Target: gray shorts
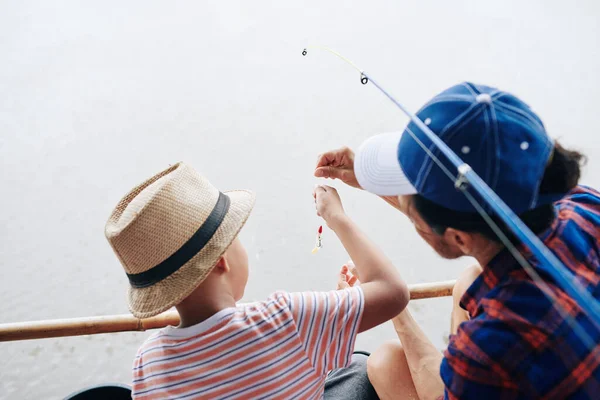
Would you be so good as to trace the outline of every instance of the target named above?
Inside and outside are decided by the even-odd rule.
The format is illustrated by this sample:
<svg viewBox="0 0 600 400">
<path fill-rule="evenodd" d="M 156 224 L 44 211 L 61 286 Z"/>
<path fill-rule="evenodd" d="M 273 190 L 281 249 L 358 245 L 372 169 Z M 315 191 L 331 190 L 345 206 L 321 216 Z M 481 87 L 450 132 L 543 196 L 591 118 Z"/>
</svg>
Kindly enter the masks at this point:
<svg viewBox="0 0 600 400">
<path fill-rule="evenodd" d="M 379 399 L 367 376 L 367 360 L 370 353 L 357 351 L 352 356 L 351 364 L 347 367 L 331 371 L 327 377 L 325 383 L 324 399 L 330 400 L 331 399 L 356 400 L 363 399 Z"/>
</svg>

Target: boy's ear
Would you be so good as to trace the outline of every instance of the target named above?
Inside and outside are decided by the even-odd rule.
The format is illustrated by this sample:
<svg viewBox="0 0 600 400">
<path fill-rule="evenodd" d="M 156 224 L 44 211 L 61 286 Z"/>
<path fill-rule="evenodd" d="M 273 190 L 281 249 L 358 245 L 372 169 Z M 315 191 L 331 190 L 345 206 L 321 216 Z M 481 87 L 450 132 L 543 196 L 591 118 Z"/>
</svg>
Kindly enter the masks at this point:
<svg viewBox="0 0 600 400">
<path fill-rule="evenodd" d="M 212 271 L 218 274 L 222 274 L 230 271 L 230 267 L 227 261 L 223 255 L 217 262 L 217 263 Z"/>
</svg>

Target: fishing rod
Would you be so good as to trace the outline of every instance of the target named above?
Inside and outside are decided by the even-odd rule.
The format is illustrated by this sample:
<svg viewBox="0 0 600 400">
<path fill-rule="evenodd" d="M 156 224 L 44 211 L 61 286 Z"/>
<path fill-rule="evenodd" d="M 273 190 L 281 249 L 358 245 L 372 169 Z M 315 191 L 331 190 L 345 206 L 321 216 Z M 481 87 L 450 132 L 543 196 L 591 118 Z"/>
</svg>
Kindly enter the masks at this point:
<svg viewBox="0 0 600 400">
<path fill-rule="evenodd" d="M 179 325 L 180 319 L 177 311 L 168 311 L 153 317 L 140 319 L 130 315 L 116 315 L 76 318 L 21 322 L 0 324 L 0 342 L 16 341 L 73 336 L 149 330 Z M 410 300 L 426 299 L 451 296 L 456 280 L 444 281 L 409 285 Z"/>
<path fill-rule="evenodd" d="M 462 192 L 523 268 L 550 300 L 555 300 L 555 295 L 551 289 L 508 238 L 485 210 L 469 192 L 469 188 L 473 189 L 521 242 L 528 246 L 534 256 L 541 262 L 539 268 L 543 270 L 559 283 L 566 291 L 591 318 L 595 326 L 600 330 L 600 304 L 572 275 L 562 263 L 487 184 L 479 177 L 477 173 L 452 150 L 421 120 L 404 106 L 374 80 L 372 76 L 342 55 L 324 46 L 310 46 L 302 50 L 302 55 L 306 56 L 310 48 L 322 49 L 338 57 L 350 65 L 360 73 L 360 81 L 365 86 L 369 81 L 393 103 L 425 134 L 457 170 L 457 176 L 453 175 L 410 129 L 406 130 L 419 145 L 454 183 L 455 187 Z M 575 322 L 572 326 L 586 343 L 589 348 L 593 348 L 595 343 L 583 328 L 562 307 L 556 306 L 562 316 Z"/>
</svg>

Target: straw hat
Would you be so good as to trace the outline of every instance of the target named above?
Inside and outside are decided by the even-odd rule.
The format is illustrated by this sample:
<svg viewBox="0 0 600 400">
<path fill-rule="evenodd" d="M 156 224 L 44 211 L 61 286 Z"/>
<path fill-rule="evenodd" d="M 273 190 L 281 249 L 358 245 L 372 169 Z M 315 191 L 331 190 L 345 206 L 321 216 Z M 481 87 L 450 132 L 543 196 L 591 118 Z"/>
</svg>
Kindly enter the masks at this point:
<svg viewBox="0 0 600 400">
<path fill-rule="evenodd" d="M 221 193 L 191 167 L 183 163 L 179 163 L 154 176 L 132 190 L 121 200 L 112 213 L 105 227 L 105 235 L 123 266 L 130 282 L 128 293 L 129 307 L 133 315 L 139 318 L 146 318 L 160 313 L 177 304 L 193 292 L 208 275 L 243 227 L 254 205 L 254 194 L 248 191 L 236 191 Z"/>
</svg>

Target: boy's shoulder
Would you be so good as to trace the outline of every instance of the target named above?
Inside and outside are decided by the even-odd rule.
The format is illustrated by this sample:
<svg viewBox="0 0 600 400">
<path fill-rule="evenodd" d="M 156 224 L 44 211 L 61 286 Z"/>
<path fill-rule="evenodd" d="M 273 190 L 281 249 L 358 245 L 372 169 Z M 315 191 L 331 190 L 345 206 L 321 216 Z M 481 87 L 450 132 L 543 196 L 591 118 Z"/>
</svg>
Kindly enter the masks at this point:
<svg viewBox="0 0 600 400">
<path fill-rule="evenodd" d="M 143 343 L 138 348 L 134 362 L 134 370 L 140 367 L 143 363 L 143 359 L 148 357 L 152 352 L 158 350 L 161 346 L 160 339 L 162 335 L 162 330 L 158 330 L 145 339 Z"/>
<path fill-rule="evenodd" d="M 245 303 L 241 303 L 237 305 L 237 309 L 241 312 L 250 312 L 262 309 L 266 307 L 275 306 L 273 307 L 281 306 L 288 306 L 290 301 L 290 293 L 281 290 L 274 292 L 270 295 L 264 300 L 256 301 Z"/>
<path fill-rule="evenodd" d="M 271 321 L 272 324 L 282 319 L 274 317 L 278 316 L 291 315 L 290 311 L 292 307 L 291 294 L 284 291 L 277 291 L 274 292 L 264 300 L 238 304 L 236 308 L 237 314 L 236 322 L 246 326 L 253 324 L 261 320 L 266 320 Z"/>
<path fill-rule="evenodd" d="M 141 345 L 138 350 L 138 353 L 149 350 L 159 342 L 163 334 L 163 329 L 161 329 L 154 332 L 148 337 L 147 337 Z"/>
<path fill-rule="evenodd" d="M 137 354 L 139 357 L 158 349 L 162 346 L 173 344 L 176 342 L 189 339 L 189 336 L 197 336 L 198 333 L 205 330 L 209 325 L 212 326 L 217 322 L 228 318 L 235 322 L 237 322 L 247 314 L 267 314 L 279 311 L 283 308 L 289 307 L 290 299 L 290 293 L 283 291 L 276 291 L 264 300 L 238 304 L 235 308 L 223 310 L 207 320 L 197 325 L 182 329 L 171 326 L 168 326 L 155 332 L 144 341 L 139 348 Z M 214 319 L 219 321 L 211 321 Z M 196 335 L 192 334 L 196 331 Z"/>
<path fill-rule="evenodd" d="M 185 342 L 192 341 L 202 336 L 213 334 L 217 336 L 220 329 L 231 329 L 231 324 L 239 325 L 240 329 L 246 328 L 252 325 L 260 325 L 264 330 L 267 325 L 277 328 L 293 319 L 302 319 L 306 313 L 316 313 L 323 314 L 322 310 L 325 306 L 329 307 L 340 306 L 343 297 L 361 298 L 359 287 L 340 291 L 318 292 L 309 291 L 305 292 L 289 292 L 280 290 L 274 292 L 264 300 L 238 304 L 235 308 L 230 308 L 219 312 L 209 319 L 191 327 L 181 329 L 170 326 L 155 332 L 144 341 L 137 351 L 136 364 L 140 365 L 149 360 L 158 357 L 160 352 L 176 353 L 178 348 L 186 346 Z M 358 299 L 356 303 L 362 303 Z"/>
</svg>

